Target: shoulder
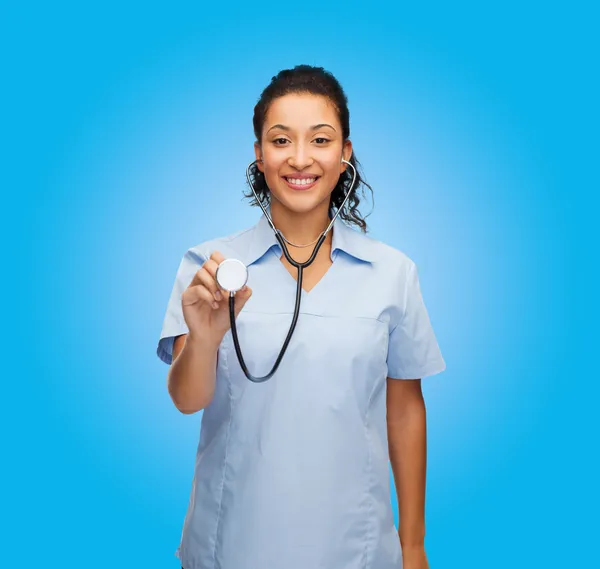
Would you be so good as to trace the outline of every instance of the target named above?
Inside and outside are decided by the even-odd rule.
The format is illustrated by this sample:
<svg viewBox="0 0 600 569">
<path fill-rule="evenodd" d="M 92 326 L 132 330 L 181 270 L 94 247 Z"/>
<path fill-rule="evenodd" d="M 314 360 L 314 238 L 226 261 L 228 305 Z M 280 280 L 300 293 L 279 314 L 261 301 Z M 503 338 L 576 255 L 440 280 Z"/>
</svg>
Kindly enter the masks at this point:
<svg viewBox="0 0 600 569">
<path fill-rule="evenodd" d="M 414 261 L 402 250 L 373 237 L 373 236 L 355 231 L 357 243 L 374 266 L 380 269 L 389 271 L 395 269 L 405 273 L 412 269 L 415 265 Z"/>
<path fill-rule="evenodd" d="M 206 240 L 191 247 L 185 253 L 184 258 L 201 265 L 209 258 L 214 251 L 218 251 L 226 257 L 234 256 L 247 248 L 251 238 L 253 227 L 249 227 L 227 235 Z"/>
</svg>

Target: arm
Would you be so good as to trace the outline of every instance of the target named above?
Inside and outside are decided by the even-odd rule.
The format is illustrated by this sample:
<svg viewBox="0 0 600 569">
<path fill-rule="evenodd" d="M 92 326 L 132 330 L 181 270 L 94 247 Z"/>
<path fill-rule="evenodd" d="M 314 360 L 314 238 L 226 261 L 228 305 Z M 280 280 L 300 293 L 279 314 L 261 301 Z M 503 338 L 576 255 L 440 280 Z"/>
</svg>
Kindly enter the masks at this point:
<svg viewBox="0 0 600 569">
<path fill-rule="evenodd" d="M 205 339 L 198 339 L 189 334 L 179 335 L 175 340 L 173 350 L 173 360 L 168 373 L 167 381 L 169 394 L 178 410 L 185 414 L 192 414 L 208 406 L 214 394 L 215 387 L 218 346 Z"/>
<path fill-rule="evenodd" d="M 387 428 L 390 459 L 398 498 L 399 520 L 399 536 L 403 550 L 424 547 L 425 529 L 424 515 L 425 511 L 426 457 L 426 411 L 421 389 L 421 379 L 402 380 L 387 378 Z"/>
</svg>

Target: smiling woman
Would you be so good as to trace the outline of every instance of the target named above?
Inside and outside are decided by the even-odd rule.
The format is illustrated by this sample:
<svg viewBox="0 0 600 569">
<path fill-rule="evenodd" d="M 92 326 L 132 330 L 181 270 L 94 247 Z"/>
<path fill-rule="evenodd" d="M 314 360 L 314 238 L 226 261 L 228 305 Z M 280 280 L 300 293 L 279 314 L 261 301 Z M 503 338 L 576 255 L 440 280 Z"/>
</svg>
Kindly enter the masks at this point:
<svg viewBox="0 0 600 569">
<path fill-rule="evenodd" d="M 368 236 L 355 191 L 363 179 L 352 174 L 357 165 L 349 135 L 349 115 L 345 96 L 336 78 L 321 68 L 302 66 L 280 72 L 262 94 L 254 112 L 255 160 L 251 177 L 257 188 L 253 204 L 266 208 L 255 226 L 228 236 L 205 241 L 187 250 L 178 269 L 157 349 L 158 356 L 169 365 L 168 390 L 176 407 L 186 414 L 204 409 L 191 495 L 177 554 L 185 569 L 304 569 L 322 567 L 330 569 L 372 569 L 425 569 L 424 529 L 425 422 L 420 379 L 446 369 L 422 298 L 416 266 L 404 253 Z M 250 382 L 236 355 L 226 291 L 216 281 L 217 268 L 232 257 L 246 265 L 248 286 L 235 293 L 235 328 L 249 368 L 261 376 L 271 369 L 290 326 L 294 295 L 302 298 L 299 324 L 276 373 L 265 383 Z M 298 264 L 315 255 L 302 281 L 294 282 L 295 273 L 270 222 L 290 246 L 288 255 Z M 394 525 L 389 483 L 390 459 L 399 496 L 400 530 Z"/>
<path fill-rule="evenodd" d="M 329 210 L 332 191 L 347 166 L 340 161 L 340 153 L 347 161 L 353 152 L 350 140 L 342 140 L 341 129 L 336 111 L 324 96 L 300 93 L 293 93 L 279 97 L 272 102 L 266 115 L 261 138 L 255 145 L 255 152 L 258 160 L 257 167 L 264 177 L 264 184 L 270 191 L 270 205 L 276 216 L 281 204 L 289 209 L 291 199 L 295 198 L 295 192 L 315 189 L 311 193 L 302 195 L 302 202 L 297 202 L 296 207 L 310 210 L 324 203 Z M 312 126 L 304 125 L 306 116 L 318 117 L 328 121 Z M 286 121 L 283 125 L 279 120 Z M 293 192 L 286 191 L 289 187 Z M 285 186 L 280 182 L 285 180 Z"/>
<path fill-rule="evenodd" d="M 287 187 L 295 190 L 314 188 L 323 174 L 315 168 L 322 165 L 327 175 L 319 184 L 327 191 L 329 218 L 341 206 L 348 192 L 352 193 L 345 208 L 340 213 L 341 218 L 366 232 L 367 225 L 358 208 L 360 201 L 357 190 L 361 186 L 373 190 L 361 176 L 359 163 L 352 148 L 347 98 L 342 88 L 334 77 L 323 69 L 300 65 L 291 70 L 282 70 L 264 91 L 254 110 L 253 126 L 256 138 L 255 149 L 256 158 L 262 161 L 252 167 L 253 182 L 257 194 L 264 205 L 272 205 L 278 198 L 277 189 L 282 186 L 279 180 L 283 177 Z M 340 154 L 356 168 L 356 178 L 354 186 L 350 187 L 353 175 L 345 166 L 340 167 Z M 282 172 L 277 172 L 278 162 L 291 152 L 295 155 Z M 319 162 L 314 168 L 306 168 L 305 161 L 313 158 Z M 304 117 L 321 118 L 313 123 L 305 123 Z M 252 199 L 251 204 L 258 205 L 252 191 L 245 196 Z M 317 178 L 312 185 L 303 179 L 312 177 Z"/>
</svg>

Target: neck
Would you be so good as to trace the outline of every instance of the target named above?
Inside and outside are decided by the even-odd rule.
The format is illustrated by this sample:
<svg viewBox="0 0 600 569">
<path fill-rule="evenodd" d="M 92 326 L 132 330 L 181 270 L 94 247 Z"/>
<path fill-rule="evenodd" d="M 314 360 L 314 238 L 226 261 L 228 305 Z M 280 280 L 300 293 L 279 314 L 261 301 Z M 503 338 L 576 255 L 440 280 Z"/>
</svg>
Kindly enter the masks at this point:
<svg viewBox="0 0 600 569">
<path fill-rule="evenodd" d="M 328 202 L 323 202 L 325 204 L 307 212 L 295 212 L 287 208 L 277 201 L 273 200 L 271 204 L 270 212 L 274 225 L 283 235 L 287 240 L 299 245 L 305 245 L 314 242 L 328 226 L 331 221 L 328 214 Z M 326 250 L 331 242 L 332 234 L 332 230 L 330 230 L 321 248 Z M 292 245 L 290 249 L 295 249 Z M 309 247 L 310 251 L 313 249 Z"/>
</svg>

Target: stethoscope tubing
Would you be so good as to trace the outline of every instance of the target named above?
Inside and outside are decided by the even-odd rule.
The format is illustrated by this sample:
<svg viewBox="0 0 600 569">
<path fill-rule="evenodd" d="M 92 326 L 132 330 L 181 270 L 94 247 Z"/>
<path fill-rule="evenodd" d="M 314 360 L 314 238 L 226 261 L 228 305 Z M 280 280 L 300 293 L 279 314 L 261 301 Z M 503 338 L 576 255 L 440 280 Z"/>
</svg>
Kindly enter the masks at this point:
<svg viewBox="0 0 600 569">
<path fill-rule="evenodd" d="M 287 260 L 298 269 L 296 296 L 294 312 L 290 328 L 277 358 L 270 372 L 263 377 L 256 377 L 250 373 L 245 363 L 240 347 L 235 320 L 235 293 L 230 293 L 229 304 L 230 322 L 234 346 L 239 363 L 247 378 L 254 383 L 261 383 L 271 378 L 277 370 L 286 351 L 297 323 L 301 304 L 303 269 L 309 266 L 315 259 L 319 250 L 332 226 L 337 216 L 340 212 L 354 189 L 356 178 L 356 168 L 348 161 L 342 159 L 342 162 L 353 168 L 353 175 L 352 183 L 342 204 L 338 209 L 328 226 L 319 238 L 309 259 L 302 263 L 295 261 L 290 255 L 284 239 L 280 231 L 275 226 L 268 212 L 257 195 L 255 188 L 250 176 L 250 169 L 258 160 L 251 162 L 246 169 L 247 180 L 257 201 L 271 226 Z"/>
</svg>

